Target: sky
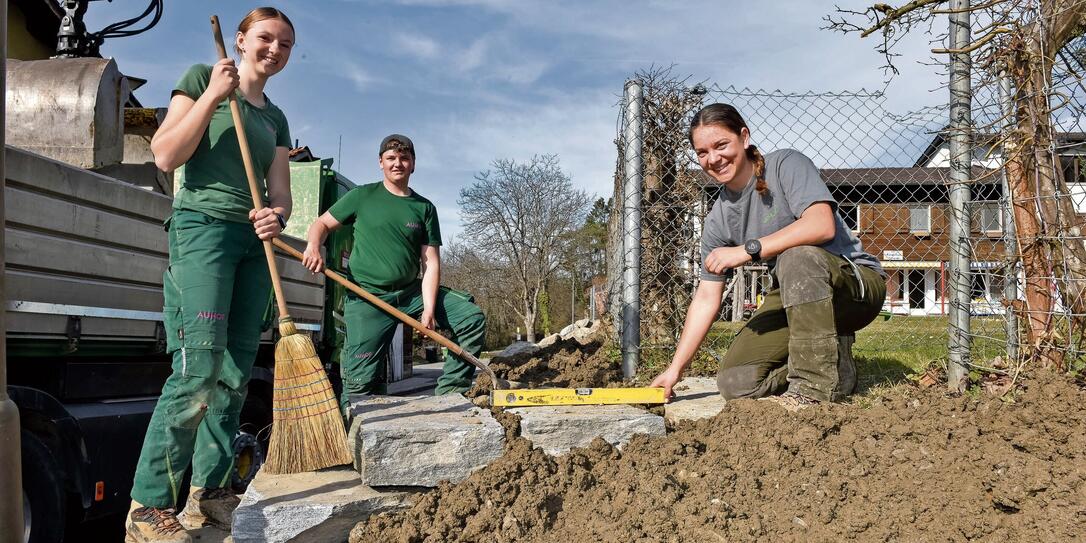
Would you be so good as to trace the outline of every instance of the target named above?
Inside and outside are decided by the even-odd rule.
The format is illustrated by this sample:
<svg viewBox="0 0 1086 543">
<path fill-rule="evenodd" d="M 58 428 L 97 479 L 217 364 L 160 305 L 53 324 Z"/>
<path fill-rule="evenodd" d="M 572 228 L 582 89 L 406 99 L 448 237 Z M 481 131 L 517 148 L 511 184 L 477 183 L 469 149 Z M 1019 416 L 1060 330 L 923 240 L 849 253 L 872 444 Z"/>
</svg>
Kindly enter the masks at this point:
<svg viewBox="0 0 1086 543">
<path fill-rule="evenodd" d="M 534 154 L 557 154 L 575 186 L 597 197 L 611 197 L 619 103 L 625 81 L 640 70 L 671 66 L 672 73 L 721 86 L 794 92 L 884 90 L 888 110 L 902 113 L 946 101 L 943 76 L 934 68 L 916 61 L 930 58 L 929 36 L 917 35 L 901 43 L 900 73 L 888 85 L 872 40 L 821 29 L 834 4 L 804 0 L 723 1 L 605 0 L 287 0 L 268 3 L 284 11 L 296 26 L 297 42 L 286 69 L 270 80 L 265 93 L 287 113 L 293 137 L 321 157 L 334 157 L 336 169 L 358 184 L 380 180 L 376 149 L 383 135 L 400 132 L 414 139 L 418 162 L 410 185 L 437 205 L 446 244 L 461 231 L 457 195 L 497 159 L 530 160 Z M 147 107 L 165 106 L 178 76 L 192 63 L 213 63 L 216 57 L 208 19 L 217 13 L 225 30 L 233 29 L 248 10 L 265 4 L 232 0 L 166 0 L 162 21 L 145 34 L 105 41 L 102 56 L 114 57 L 123 73 L 149 80 L 135 95 Z M 91 3 L 85 19 L 89 31 L 138 14 L 147 4 L 141 0 Z M 844 0 L 839 6 L 861 10 L 866 3 Z"/>
</svg>

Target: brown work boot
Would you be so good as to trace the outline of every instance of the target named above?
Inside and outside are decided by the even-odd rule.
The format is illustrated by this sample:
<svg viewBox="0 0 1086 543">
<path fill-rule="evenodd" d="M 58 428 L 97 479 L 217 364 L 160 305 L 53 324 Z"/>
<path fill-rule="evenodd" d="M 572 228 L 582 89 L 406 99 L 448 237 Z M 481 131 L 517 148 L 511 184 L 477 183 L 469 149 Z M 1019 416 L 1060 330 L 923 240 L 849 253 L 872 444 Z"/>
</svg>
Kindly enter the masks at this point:
<svg viewBox="0 0 1086 543">
<path fill-rule="evenodd" d="M 233 512 L 241 501 L 234 492 L 225 488 L 208 489 L 204 488 L 199 488 L 190 492 L 184 508 L 179 517 L 181 524 L 187 529 L 192 530 L 211 525 L 227 531 L 231 529 Z"/>
<path fill-rule="evenodd" d="M 777 404 L 789 411 L 794 412 L 819 404 L 818 400 L 794 391 L 788 391 L 778 396 L 770 396 L 759 399 Z"/>
<path fill-rule="evenodd" d="M 192 539 L 178 521 L 174 508 L 159 509 L 152 507 L 139 507 L 130 512 L 126 525 L 126 543 L 192 543 Z"/>
</svg>

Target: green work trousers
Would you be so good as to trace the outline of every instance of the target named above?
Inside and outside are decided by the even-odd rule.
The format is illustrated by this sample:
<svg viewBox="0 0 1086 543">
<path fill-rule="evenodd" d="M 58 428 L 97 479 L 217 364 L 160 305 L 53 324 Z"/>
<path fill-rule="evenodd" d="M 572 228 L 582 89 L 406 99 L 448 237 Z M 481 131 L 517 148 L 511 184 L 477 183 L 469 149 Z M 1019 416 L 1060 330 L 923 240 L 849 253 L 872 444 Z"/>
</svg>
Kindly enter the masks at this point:
<svg viewBox="0 0 1086 543">
<path fill-rule="evenodd" d="M 232 448 L 271 293 L 271 284 L 263 247 L 250 224 L 226 221 L 192 211 L 176 210 L 166 226 L 169 232 L 169 266 L 164 275 L 164 318 L 168 351 L 172 356 L 172 372 L 165 383 L 148 426 L 130 497 L 144 506 L 175 507 L 181 482 L 191 460 L 193 487 L 220 488 L 229 483 L 234 457 Z"/>
<path fill-rule="evenodd" d="M 837 336 L 850 336 L 871 322 L 879 314 L 885 298 L 885 279 L 871 268 L 854 264 L 821 248 L 801 245 L 787 250 L 777 257 L 774 288 L 738 334 L 722 360 L 717 379 L 719 389 L 724 398 L 758 398 L 791 390 L 822 401 L 838 401 L 852 392 L 856 379 L 855 367 L 851 357 L 851 338 Z"/>
<path fill-rule="evenodd" d="M 345 410 L 350 394 L 386 394 L 386 358 L 390 342 L 400 321 L 371 303 L 352 294 L 347 297 L 344 304 L 344 318 L 347 330 L 347 338 L 342 352 L 341 371 L 343 386 L 341 405 Z M 437 328 L 451 331 L 451 340 L 473 355 L 478 356 L 483 347 L 485 336 L 485 317 L 470 294 L 440 286 L 434 311 Z M 464 393 L 470 388 L 475 368 L 471 364 L 446 353 L 442 374 L 437 382 L 435 394 Z M 377 295 L 382 300 L 418 320 L 423 310 L 421 281 L 416 281 L 406 288 Z"/>
</svg>

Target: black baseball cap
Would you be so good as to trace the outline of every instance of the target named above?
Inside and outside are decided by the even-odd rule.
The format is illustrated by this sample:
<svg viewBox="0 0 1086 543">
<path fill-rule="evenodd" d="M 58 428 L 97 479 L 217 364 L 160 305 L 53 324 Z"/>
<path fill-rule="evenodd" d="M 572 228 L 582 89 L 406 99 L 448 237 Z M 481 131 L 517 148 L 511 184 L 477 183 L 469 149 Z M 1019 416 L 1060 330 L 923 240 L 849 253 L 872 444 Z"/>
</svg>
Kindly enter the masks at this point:
<svg viewBox="0 0 1086 543">
<path fill-rule="evenodd" d="M 415 157 L 415 150 L 411 139 L 401 134 L 392 134 L 385 137 L 381 142 L 379 150 L 379 156 L 383 155 L 383 153 L 394 147 L 395 142 L 395 146 L 402 149 L 405 148 Z"/>
</svg>

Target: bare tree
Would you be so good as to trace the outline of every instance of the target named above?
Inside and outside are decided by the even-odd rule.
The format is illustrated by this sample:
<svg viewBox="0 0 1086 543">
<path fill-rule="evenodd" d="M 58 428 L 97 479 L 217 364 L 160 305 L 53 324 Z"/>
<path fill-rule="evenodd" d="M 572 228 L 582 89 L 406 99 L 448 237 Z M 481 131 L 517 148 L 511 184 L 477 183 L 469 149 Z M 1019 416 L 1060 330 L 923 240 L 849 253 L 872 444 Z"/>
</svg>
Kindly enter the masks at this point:
<svg viewBox="0 0 1086 543">
<path fill-rule="evenodd" d="M 570 233 L 568 242 L 561 257 L 561 269 L 569 273 L 576 283 L 585 286 L 595 277 L 606 274 L 607 240 L 607 225 L 610 213 L 611 199 L 598 198 L 594 202 L 582 225 Z"/>
<path fill-rule="evenodd" d="M 968 11 L 980 20 L 979 36 L 961 50 L 935 49 L 935 54 L 970 53 L 992 83 L 999 71 L 1005 72 L 1013 86 L 1012 128 L 1003 132 L 1002 143 L 1005 155 L 1007 177 L 1025 280 L 1025 304 L 1008 301 L 1015 310 L 1025 314 L 1027 346 L 1042 365 L 1062 368 L 1066 362 L 1059 345 L 1062 333 L 1054 323 L 1057 297 L 1071 310 L 1072 331 L 1061 341 L 1081 340 L 1086 321 L 1086 248 L 1082 244 L 1080 226 L 1060 165 L 1052 113 L 1068 105 L 1069 99 L 1054 87 L 1055 70 L 1061 61 L 1080 90 L 1082 78 L 1070 58 L 1078 58 L 1081 47 L 1073 45 L 1086 26 L 1086 3 L 1081 0 L 988 0 L 958 11 Z M 885 55 L 889 70 L 895 73 L 893 47 L 903 35 L 955 12 L 947 7 L 949 0 L 912 0 L 898 7 L 879 3 L 861 11 L 837 9 L 837 18 L 827 17 L 830 29 L 883 37 L 876 49 Z"/>
<path fill-rule="evenodd" d="M 487 317 L 487 348 L 494 348 L 505 344 L 512 340 L 515 328 L 521 324 L 519 316 L 510 309 L 506 303 L 515 293 L 510 282 L 494 281 L 494 277 L 501 277 L 509 274 L 506 264 L 482 257 L 478 252 L 459 240 L 453 240 L 442 249 L 442 283 L 449 287 L 471 293 L 479 306 Z"/>
<path fill-rule="evenodd" d="M 477 174 L 473 185 L 461 190 L 459 198 L 465 237 L 483 257 L 505 265 L 509 277 L 493 276 L 491 281 L 512 281 L 517 296 L 504 301 L 523 321 L 528 341 L 536 342 L 535 323 L 538 315 L 540 295 L 554 271 L 562 264 L 563 246 L 583 222 L 592 200 L 586 193 L 573 187 L 569 176 L 561 170 L 557 155 L 534 156 L 527 164 L 505 159 L 494 160 L 492 169 Z"/>
</svg>

